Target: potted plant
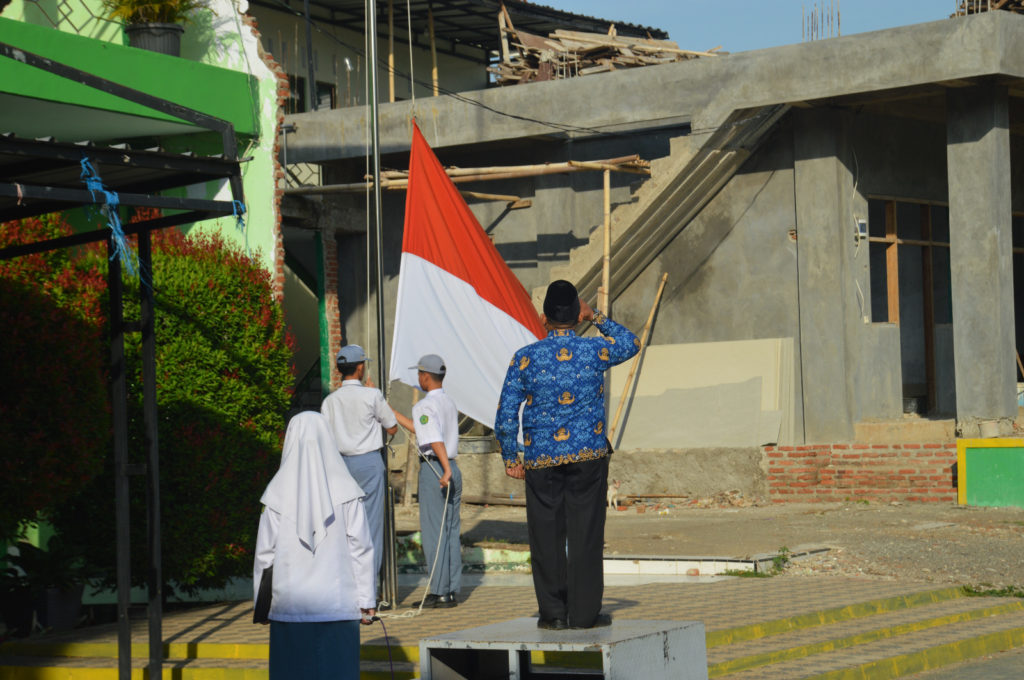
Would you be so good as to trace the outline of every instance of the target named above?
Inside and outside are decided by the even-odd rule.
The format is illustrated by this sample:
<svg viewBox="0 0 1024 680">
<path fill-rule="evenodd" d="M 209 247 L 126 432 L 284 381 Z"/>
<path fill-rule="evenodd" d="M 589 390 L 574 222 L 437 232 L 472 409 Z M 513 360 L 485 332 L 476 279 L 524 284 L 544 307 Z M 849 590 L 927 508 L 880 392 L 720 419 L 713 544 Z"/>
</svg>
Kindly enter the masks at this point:
<svg viewBox="0 0 1024 680">
<path fill-rule="evenodd" d="M 7 566 L 0 570 L 0 616 L 6 625 L 9 637 L 24 637 L 30 634 L 33 621 L 33 596 L 27 578 L 23 571 L 13 566 Z"/>
<path fill-rule="evenodd" d="M 183 24 L 190 22 L 192 12 L 205 6 L 205 0 L 102 0 L 110 18 L 124 22 L 130 46 L 180 57 L 180 40 L 184 29 Z"/>
<path fill-rule="evenodd" d="M 79 553 L 59 536 L 51 536 L 45 550 L 24 541 L 17 542 L 18 556 L 11 555 L 9 560 L 23 575 L 39 622 L 45 629 L 64 630 L 72 628 L 78 623 L 81 611 L 81 603 L 85 585 L 92 574 Z"/>
</svg>

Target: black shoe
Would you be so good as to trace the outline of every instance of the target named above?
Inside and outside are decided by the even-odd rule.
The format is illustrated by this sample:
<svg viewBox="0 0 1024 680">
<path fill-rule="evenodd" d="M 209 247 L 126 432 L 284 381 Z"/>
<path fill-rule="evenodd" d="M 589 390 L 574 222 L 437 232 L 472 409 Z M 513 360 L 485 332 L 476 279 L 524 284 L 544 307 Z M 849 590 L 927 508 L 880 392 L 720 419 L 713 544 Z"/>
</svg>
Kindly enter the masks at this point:
<svg viewBox="0 0 1024 680">
<path fill-rule="evenodd" d="M 437 608 L 439 605 L 440 596 L 433 593 L 429 593 L 423 601 L 422 608 L 426 609 L 429 608 Z"/>
<path fill-rule="evenodd" d="M 456 594 L 453 592 L 442 596 L 438 596 L 436 605 L 436 608 L 451 608 L 456 607 L 458 603 L 457 601 Z"/>
<path fill-rule="evenodd" d="M 393 608 L 390 602 L 382 601 L 378 603 L 377 608 L 378 611 L 389 611 Z"/>
<path fill-rule="evenodd" d="M 552 630 L 565 630 L 569 628 L 566 620 L 557 618 L 550 619 L 538 618 L 537 626 L 539 629 Z"/>
<path fill-rule="evenodd" d="M 591 625 L 583 626 L 572 625 L 571 628 L 576 629 L 586 629 L 610 626 L 612 622 L 612 617 L 608 614 L 599 614 Z"/>
</svg>

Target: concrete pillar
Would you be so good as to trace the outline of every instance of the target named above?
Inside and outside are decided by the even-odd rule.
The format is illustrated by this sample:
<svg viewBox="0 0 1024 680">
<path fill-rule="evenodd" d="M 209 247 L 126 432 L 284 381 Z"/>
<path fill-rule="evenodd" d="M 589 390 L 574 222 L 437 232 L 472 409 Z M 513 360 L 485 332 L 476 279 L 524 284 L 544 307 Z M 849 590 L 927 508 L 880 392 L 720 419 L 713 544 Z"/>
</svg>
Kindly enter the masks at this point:
<svg viewBox="0 0 1024 680">
<path fill-rule="evenodd" d="M 847 269 L 844 247 L 851 239 L 852 230 L 847 189 L 851 187 L 850 173 L 840 159 L 843 134 L 843 119 L 835 114 L 817 111 L 794 112 L 794 160 L 798 274 L 799 280 L 800 359 L 802 370 L 802 385 L 805 443 L 824 443 L 851 441 L 854 435 L 852 417 L 852 376 L 847 369 L 846 311 L 844 303 Z"/>
<path fill-rule="evenodd" d="M 1007 90 L 1004 86 L 986 85 L 947 91 L 947 144 L 953 334 L 958 428 L 964 436 L 977 436 L 981 421 L 1000 420 L 1000 431 L 1009 432 L 1011 419 L 1016 415 L 1015 342 L 1011 240 L 1011 173 Z"/>
</svg>

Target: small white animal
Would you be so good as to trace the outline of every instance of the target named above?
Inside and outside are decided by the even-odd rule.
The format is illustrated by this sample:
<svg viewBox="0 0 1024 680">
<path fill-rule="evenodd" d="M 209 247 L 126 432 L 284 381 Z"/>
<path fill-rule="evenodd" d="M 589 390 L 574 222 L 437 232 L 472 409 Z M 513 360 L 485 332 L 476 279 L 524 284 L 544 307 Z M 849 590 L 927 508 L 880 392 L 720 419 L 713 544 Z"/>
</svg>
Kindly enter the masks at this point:
<svg viewBox="0 0 1024 680">
<path fill-rule="evenodd" d="M 618 507 L 618 490 L 621 484 L 621 480 L 612 480 L 607 489 L 607 503 L 608 507 Z"/>
</svg>

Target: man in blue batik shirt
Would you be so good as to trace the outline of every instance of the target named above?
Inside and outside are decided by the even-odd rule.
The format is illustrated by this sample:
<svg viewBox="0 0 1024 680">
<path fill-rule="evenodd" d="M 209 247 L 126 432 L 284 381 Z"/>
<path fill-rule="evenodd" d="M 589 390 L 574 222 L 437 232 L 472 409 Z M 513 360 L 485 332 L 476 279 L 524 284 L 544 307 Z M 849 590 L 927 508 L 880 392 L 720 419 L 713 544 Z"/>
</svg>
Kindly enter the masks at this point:
<svg viewBox="0 0 1024 680">
<path fill-rule="evenodd" d="M 535 591 L 539 609 L 538 627 L 545 629 L 589 628 L 610 623 L 610 617 L 600 614 L 603 591 L 603 549 L 609 449 L 604 410 L 604 372 L 638 353 L 640 341 L 632 332 L 590 308 L 569 281 L 559 280 L 549 285 L 544 303 L 543 323 L 549 332 L 546 338 L 518 350 L 510 363 L 501 394 L 494 426 L 508 476 L 526 481 L 527 517 Z M 572 330 L 581 321 L 591 321 L 604 337 L 580 337 Z M 524 460 L 518 459 L 519 410 L 524 403 L 522 418 Z"/>
</svg>

